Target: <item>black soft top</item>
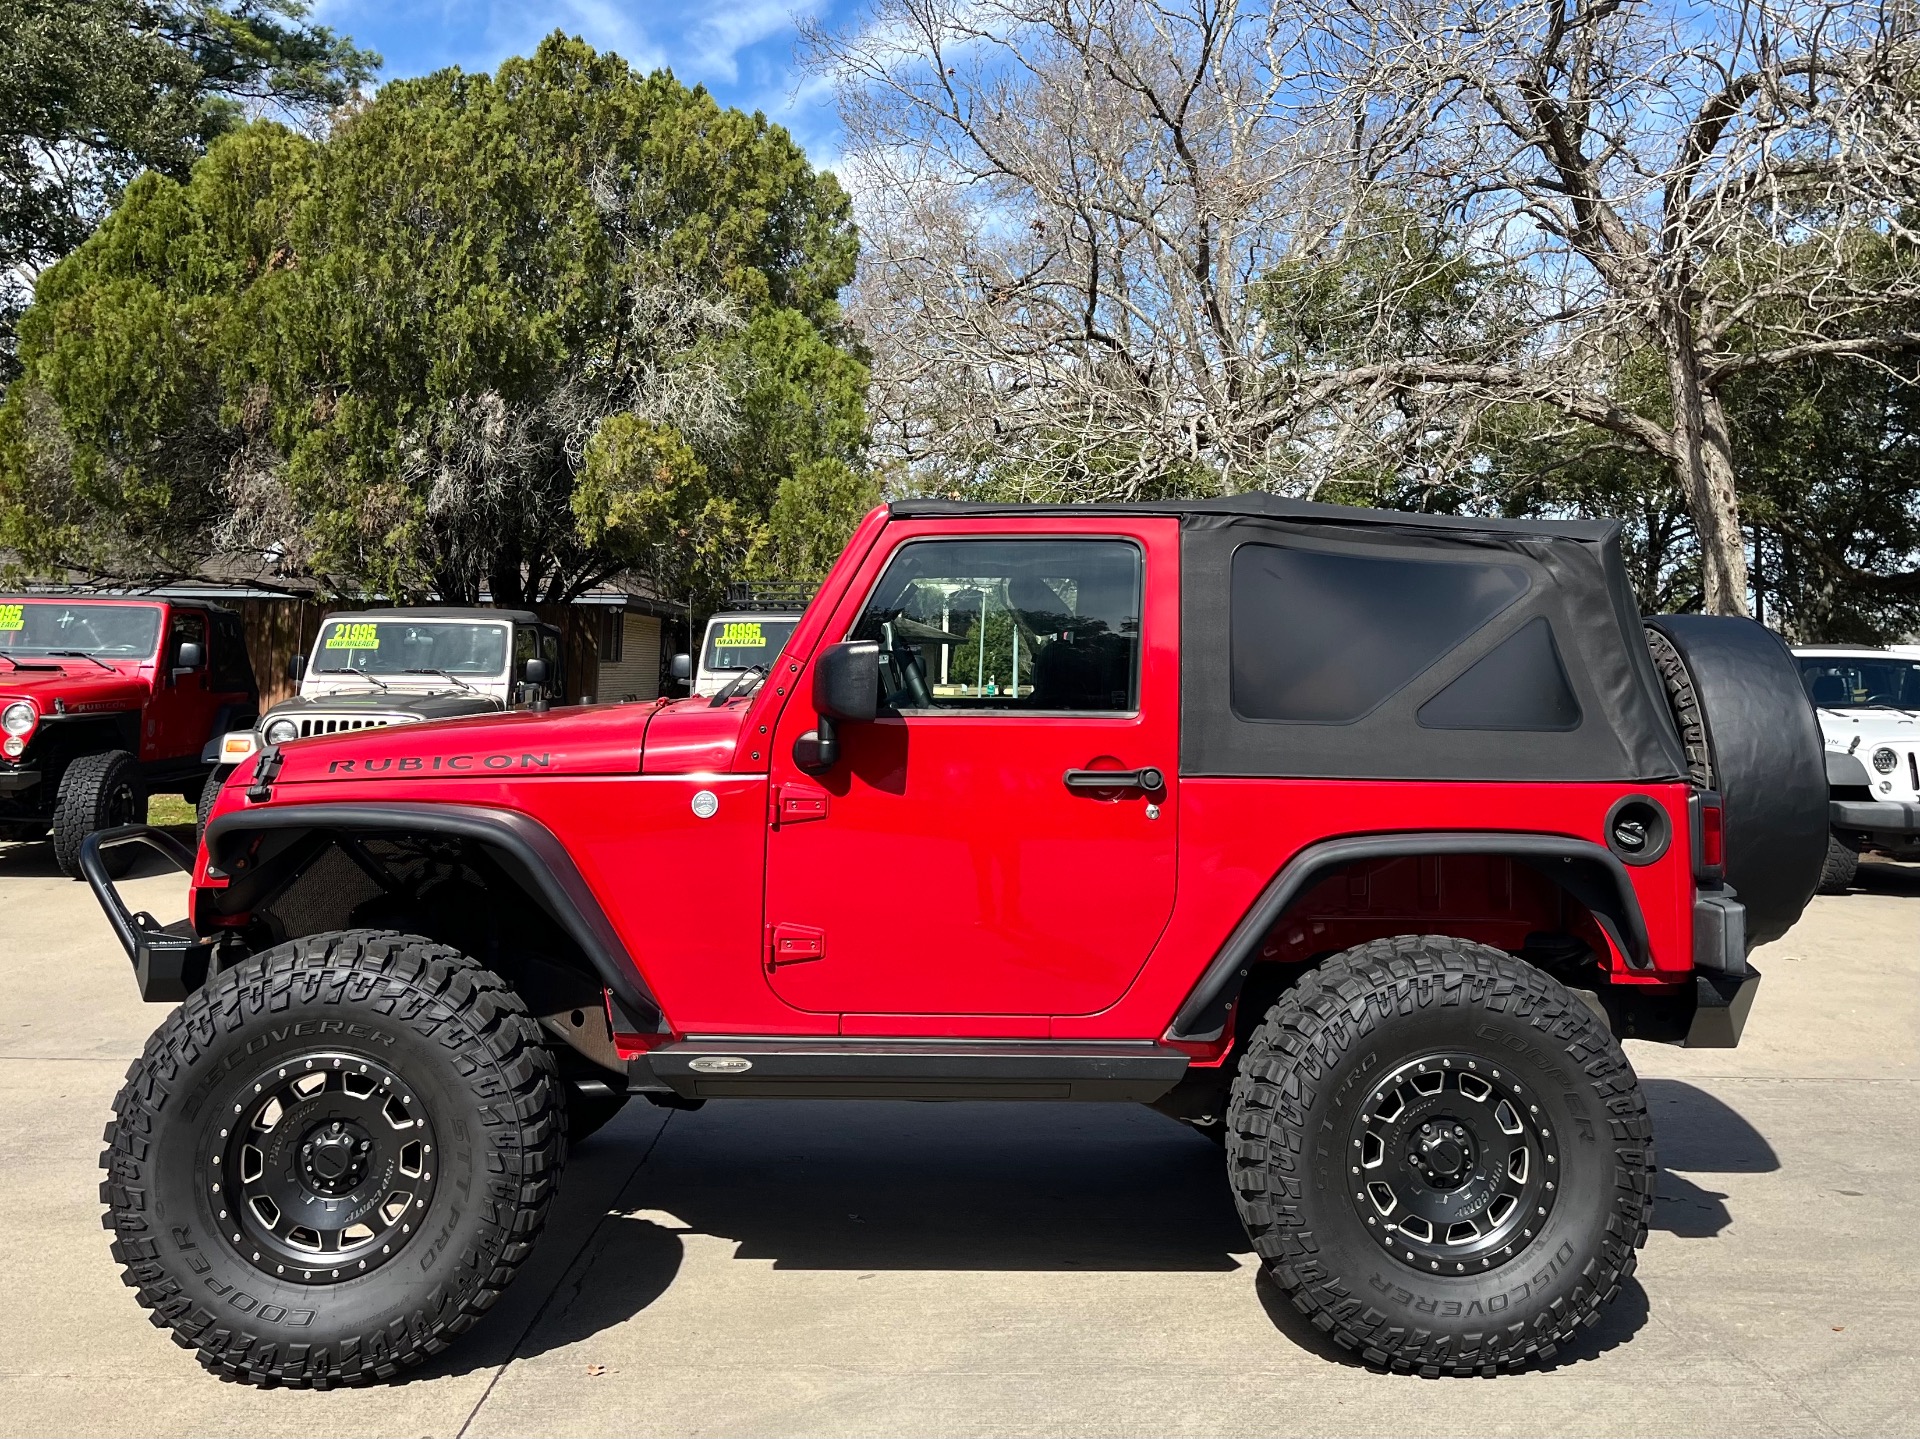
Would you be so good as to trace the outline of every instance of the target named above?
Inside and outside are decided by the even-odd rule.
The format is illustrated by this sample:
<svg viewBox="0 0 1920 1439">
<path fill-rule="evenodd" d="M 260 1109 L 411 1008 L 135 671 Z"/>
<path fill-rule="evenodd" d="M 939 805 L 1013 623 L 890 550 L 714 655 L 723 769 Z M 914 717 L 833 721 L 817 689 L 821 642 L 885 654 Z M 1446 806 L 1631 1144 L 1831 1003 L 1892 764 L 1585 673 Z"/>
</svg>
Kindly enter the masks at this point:
<svg viewBox="0 0 1920 1439">
<path fill-rule="evenodd" d="M 1077 506 L 908 499 L 889 506 L 894 518 L 1168 516 L 1181 522 L 1181 771 L 1184 775 L 1361 779 L 1667 782 L 1685 775 L 1685 758 L 1644 638 L 1638 607 L 1619 552 L 1619 524 L 1606 520 L 1507 520 L 1416 514 L 1247 495 L 1206 499 Z"/>
</svg>

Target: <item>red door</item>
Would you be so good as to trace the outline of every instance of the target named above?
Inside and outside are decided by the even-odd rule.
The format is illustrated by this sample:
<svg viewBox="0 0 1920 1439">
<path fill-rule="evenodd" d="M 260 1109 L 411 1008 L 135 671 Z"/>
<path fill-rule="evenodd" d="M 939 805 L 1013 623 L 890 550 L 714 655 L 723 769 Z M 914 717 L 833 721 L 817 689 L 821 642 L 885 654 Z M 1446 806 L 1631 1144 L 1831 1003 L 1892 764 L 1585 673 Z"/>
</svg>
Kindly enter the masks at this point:
<svg viewBox="0 0 1920 1439">
<path fill-rule="evenodd" d="M 210 649 L 208 617 L 204 611 L 174 608 L 162 647 L 154 699 L 149 708 L 150 752 L 142 757 L 161 762 L 190 756 L 196 760 L 211 734 L 219 701 L 208 685 Z M 193 644 L 199 649 L 199 664 L 177 675 L 183 644 Z"/>
<path fill-rule="evenodd" d="M 805 671 L 774 737 L 775 820 L 768 846 L 766 971 L 778 996 L 802 1010 L 868 1015 L 1085 1014 L 1108 1006 L 1126 990 L 1169 919 L 1175 892 L 1177 793 L 1177 535 L 1172 522 L 1151 520 L 1066 536 L 1032 521 L 961 539 L 945 524 L 937 536 L 906 537 L 866 568 L 858 610 L 841 617 L 834 636 L 880 640 L 888 717 L 840 727 L 841 759 L 828 773 L 812 776 L 792 764 L 792 740 L 814 723 Z M 1108 785 L 1070 771 L 1157 771 Z"/>
</svg>

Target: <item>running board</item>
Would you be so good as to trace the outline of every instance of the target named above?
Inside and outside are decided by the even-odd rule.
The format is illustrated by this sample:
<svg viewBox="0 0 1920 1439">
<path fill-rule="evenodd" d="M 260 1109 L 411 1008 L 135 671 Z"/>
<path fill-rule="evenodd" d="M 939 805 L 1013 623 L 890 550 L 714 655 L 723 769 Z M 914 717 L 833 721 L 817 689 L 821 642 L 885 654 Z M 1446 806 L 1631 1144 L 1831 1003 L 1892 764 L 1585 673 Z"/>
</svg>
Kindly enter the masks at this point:
<svg viewBox="0 0 1920 1439">
<path fill-rule="evenodd" d="M 699 1037 L 657 1048 L 630 1063 L 630 1089 L 669 1089 L 687 1098 L 742 1097 L 1120 1101 L 1150 1102 L 1164 1095 L 1184 1074 L 1189 1060 L 1181 1051 L 1151 1043 L 1081 1043 L 1050 1041 L 937 1041 Z"/>
</svg>

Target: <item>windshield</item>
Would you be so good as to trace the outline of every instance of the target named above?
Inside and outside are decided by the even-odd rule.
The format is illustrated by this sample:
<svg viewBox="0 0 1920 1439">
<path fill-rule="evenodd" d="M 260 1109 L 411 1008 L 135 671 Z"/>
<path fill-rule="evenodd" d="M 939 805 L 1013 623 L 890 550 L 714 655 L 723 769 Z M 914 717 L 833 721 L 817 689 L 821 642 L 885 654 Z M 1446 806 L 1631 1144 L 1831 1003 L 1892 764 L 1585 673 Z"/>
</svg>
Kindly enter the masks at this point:
<svg viewBox="0 0 1920 1439">
<path fill-rule="evenodd" d="M 161 613 L 158 606 L 90 604 L 59 601 L 0 601 L 0 654 L 41 656 L 66 652 L 121 659 L 150 659 L 157 650 Z"/>
<path fill-rule="evenodd" d="M 320 674 L 350 673 L 394 677 L 416 672 L 431 680 L 435 671 L 451 676 L 496 678 L 504 674 L 508 651 L 508 625 L 500 624 L 390 620 L 367 621 L 342 618 L 324 624 L 314 652 L 312 671 Z"/>
<path fill-rule="evenodd" d="M 1920 662 L 1888 656 L 1799 657 L 1802 681 L 1814 705 L 1830 708 L 1875 706 L 1920 709 Z"/>
<path fill-rule="evenodd" d="M 771 662 L 781 651 L 797 623 L 795 618 L 716 618 L 709 623 L 702 666 L 709 671 L 736 671 Z"/>
</svg>

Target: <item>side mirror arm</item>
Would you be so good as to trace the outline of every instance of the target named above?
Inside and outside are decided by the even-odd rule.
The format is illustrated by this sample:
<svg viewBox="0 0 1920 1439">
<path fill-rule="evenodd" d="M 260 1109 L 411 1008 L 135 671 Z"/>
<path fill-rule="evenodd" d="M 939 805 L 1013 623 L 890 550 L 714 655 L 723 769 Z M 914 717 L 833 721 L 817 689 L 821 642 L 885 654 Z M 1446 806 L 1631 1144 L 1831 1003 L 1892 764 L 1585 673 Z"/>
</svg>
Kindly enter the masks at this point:
<svg viewBox="0 0 1920 1439">
<path fill-rule="evenodd" d="M 816 728 L 803 733 L 795 739 L 792 753 L 796 766 L 809 773 L 818 773 L 829 769 L 838 761 L 839 753 L 837 731 L 834 721 L 825 714 L 817 717 Z"/>
</svg>

